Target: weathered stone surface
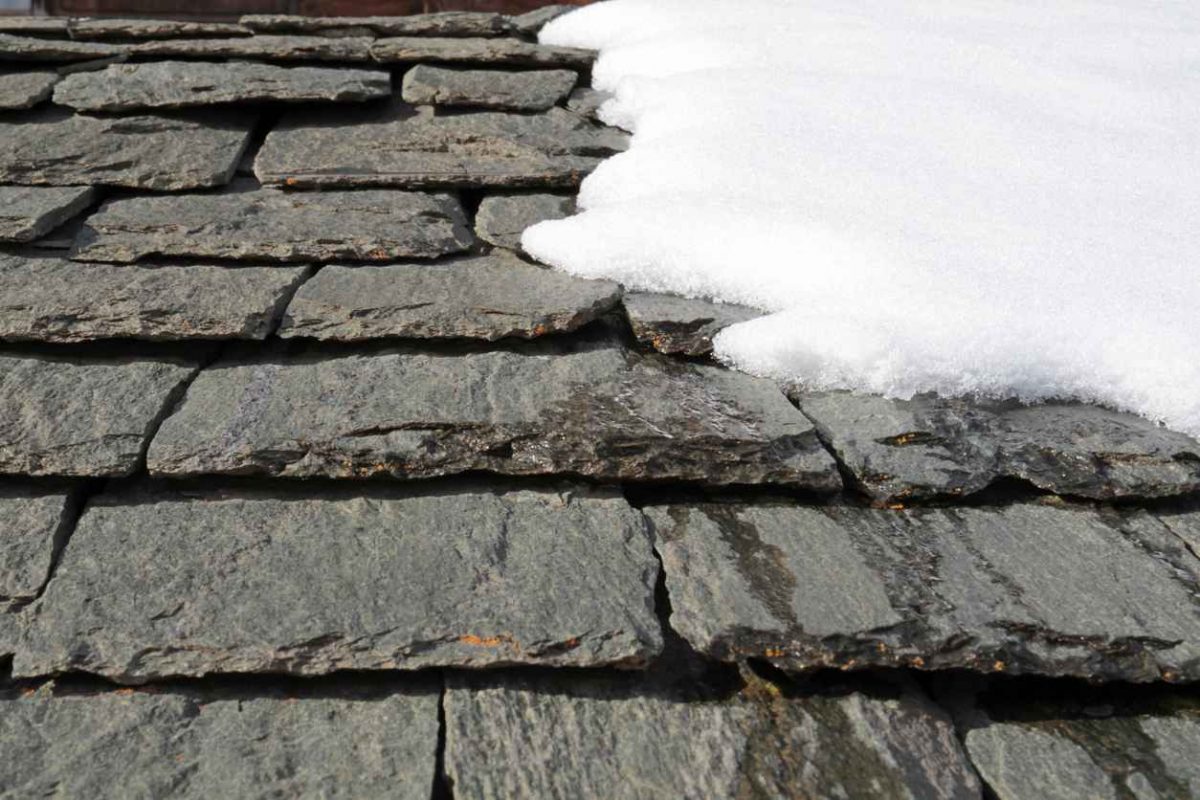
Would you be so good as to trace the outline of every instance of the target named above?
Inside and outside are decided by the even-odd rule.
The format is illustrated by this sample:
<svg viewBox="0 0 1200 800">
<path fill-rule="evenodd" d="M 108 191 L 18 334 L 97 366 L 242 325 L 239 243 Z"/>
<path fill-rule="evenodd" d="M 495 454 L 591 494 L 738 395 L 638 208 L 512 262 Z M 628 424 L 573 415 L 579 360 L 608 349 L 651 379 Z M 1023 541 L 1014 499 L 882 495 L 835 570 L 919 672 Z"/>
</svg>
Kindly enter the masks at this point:
<svg viewBox="0 0 1200 800">
<path fill-rule="evenodd" d="M 0 255 L 0 338 L 10 340 L 74 342 L 108 338 L 131 338 L 157 340 L 205 339 L 263 339 L 271 332 L 289 297 L 310 272 L 306 267 L 231 267 L 200 265 L 173 266 L 131 266 L 85 265 L 61 259 Z"/>
<path fill-rule="evenodd" d="M 524 230 L 539 222 L 567 217 L 575 212 L 575 199 L 569 196 L 548 194 L 511 194 L 507 195 L 490 195 L 484 198 L 478 209 L 475 220 L 475 229 L 478 237 L 493 245 L 521 251 L 520 239 Z"/>
<path fill-rule="evenodd" d="M 177 108 L 218 104 L 264 102 L 356 102 L 391 96 L 391 79 L 389 73 L 375 70 L 311 67 L 288 67 L 248 62 L 215 63 L 166 61 L 137 64 L 115 64 L 100 72 L 79 73 L 66 78 L 55 88 L 55 103 L 82 110 L 111 112 L 156 108 Z"/>
<path fill-rule="evenodd" d="M 10 16 L 0 15 L 0 33 L 27 35 L 58 36 L 65 38 L 68 34 L 68 19 L 59 17 Z"/>
<path fill-rule="evenodd" d="M 134 40 L 153 39 L 250 36 L 253 31 L 238 24 L 206 21 L 194 21 L 159 19 L 92 18 L 71 20 L 69 24 L 71 37 L 78 40 Z"/>
<path fill-rule="evenodd" d="M 393 186 L 406 187 L 475 187 L 498 186 L 527 187 L 574 186 L 607 156 L 626 147 L 627 137 L 618 131 L 600 128 L 558 107 L 539 115 L 485 112 L 437 117 L 400 104 L 380 110 L 365 111 L 333 121 L 304 111 L 288 117 L 268 135 L 256 161 L 255 171 L 262 183 L 309 187 Z"/>
<path fill-rule="evenodd" d="M 110 201 L 87 220 L 71 257 L 78 260 L 128 263 L 154 256 L 182 256 L 279 262 L 386 261 L 408 258 L 430 258 L 466 250 L 474 242 L 460 203 L 451 195 L 377 190 L 346 192 L 286 193 L 273 188 L 230 193 L 141 197 Z"/>
<path fill-rule="evenodd" d="M 286 310 L 280 332 L 283 337 L 310 337 L 329 340 L 352 341 L 384 337 L 501 339 L 507 337 L 533 338 L 548 333 L 571 331 L 597 318 L 620 302 L 620 285 L 605 281 L 584 280 L 530 264 L 502 250 L 488 255 L 468 257 L 444 263 L 391 265 L 376 267 L 326 267 L 301 288 Z"/>
<path fill-rule="evenodd" d="M 638 666 L 661 650 L 661 633 L 652 603 L 658 569 L 642 517 L 617 495 L 564 488 L 558 491 L 496 491 L 494 486 L 419 494 L 354 493 L 274 496 L 246 494 L 117 496 L 90 502 L 46 592 L 25 611 L 28 623 L 14 662 L 14 675 L 42 675 L 72 669 L 131 683 L 167 676 L 269 671 L 313 675 L 348 669 L 405 669 L 449 665 L 477 667 L 513 664 Z"/>
<path fill-rule="evenodd" d="M 190 690 L 69 692 L 45 690 L 0 698 L 0 784 L 11 797 L 171 798 L 296 797 L 351 798 L 365 797 L 428 798 L 435 768 L 438 693 L 423 683 L 416 689 L 385 692 L 261 692 L 257 694 Z"/>
<path fill-rule="evenodd" d="M 418 36 L 466 37 L 502 35 L 510 29 L 509 21 L 499 13 L 450 11 L 400 16 L 335 17 L 311 17 L 287 15 L 245 15 L 239 23 L 257 32 L 318 35 L 323 36 Z"/>
<path fill-rule="evenodd" d="M 592 119 L 598 119 L 598 112 L 601 105 L 614 95 L 610 93 L 586 87 L 575 88 L 567 99 L 566 108 L 570 111 Z"/>
<path fill-rule="evenodd" d="M 34 599 L 49 577 L 53 554 L 65 535 L 71 521 L 67 514 L 69 496 L 65 493 L 26 486 L 0 486 L 0 614 Z M 4 646 L 0 642 L 0 653 L 4 652 Z"/>
<path fill-rule="evenodd" d="M 418 65 L 406 72 L 402 84 L 402 97 L 407 102 L 420 105 L 457 106 L 533 112 L 550 109 L 569 93 L 577 80 L 577 73 L 567 70 L 498 71 L 494 70 L 467 70 Z"/>
<path fill-rule="evenodd" d="M 1190 512 L 1163 512 L 1157 515 L 1160 521 L 1183 541 L 1194 554 L 1200 557 L 1200 513 Z"/>
<path fill-rule="evenodd" d="M 0 241 L 25 242 L 38 238 L 85 209 L 95 197 L 94 188 L 78 186 L 55 187 L 0 186 Z M 0 302 L 6 299 L 0 296 Z"/>
<path fill-rule="evenodd" d="M 121 47 L 97 42 L 80 42 L 60 39 L 38 38 L 0 33 L 0 62 L 11 61 L 62 62 L 80 61 L 117 55 L 124 52 Z"/>
<path fill-rule="evenodd" d="M 51 71 L 24 71 L 20 72 L 0 72 L 0 110 L 16 110 L 29 108 L 49 98 L 54 86 L 59 79 L 58 73 Z"/>
<path fill-rule="evenodd" d="M 916 512 L 894 512 L 857 508 L 714 506 L 648 508 L 672 601 L 672 626 L 699 650 L 726 661 L 751 656 L 771 658 L 788 669 L 906 665 L 931 669 L 954 668 L 1140 681 L 1194 679 L 1200 675 L 1200 603 L 1196 595 L 1200 564 L 1160 522 L 1146 514 L 1107 520 L 1096 512 L 1037 505 Z"/>
<path fill-rule="evenodd" d="M 581 49 L 543 45 L 507 38 L 477 38 L 391 37 L 376 40 L 370 47 L 370 55 L 375 61 L 383 63 L 411 63 L 426 62 L 538 67 L 561 67 L 569 69 L 589 69 L 596 56 L 594 51 Z"/>
<path fill-rule="evenodd" d="M 860 489 L 881 503 L 970 494 L 1001 478 L 1018 478 L 1050 492 L 1099 499 L 1168 496 L 1200 489 L 1200 442 L 1139 417 L 1081 404 L 1022 405 L 1015 402 L 987 402 L 919 396 L 909 402 L 840 392 L 794 396 L 857 482 Z"/>
<path fill-rule="evenodd" d="M 248 140 L 251 121 L 228 117 L 207 122 L 192 119 L 150 115 L 107 118 L 46 112 L 23 122 L 0 122 L 0 182 L 30 185 L 108 185 L 163 191 L 183 190 L 221 185 L 229 181 Z"/>
<path fill-rule="evenodd" d="M 521 15 L 510 18 L 511 25 L 514 31 L 523 35 L 536 36 L 544 26 L 554 19 L 577 8 L 577 6 L 565 5 L 547 5 Z"/>
<path fill-rule="evenodd" d="M 639 342 L 663 353 L 703 356 L 712 353 L 712 338 L 722 330 L 731 325 L 761 316 L 763 312 L 748 307 L 653 293 L 629 293 L 624 297 L 623 304 L 632 329 Z"/>
<path fill-rule="evenodd" d="M 206 370 L 192 386 L 180 411 L 165 422 L 149 451 L 150 471 L 160 474 L 262 474 L 292 477 L 327 476 L 345 478 L 378 475 L 422 477 L 482 469 L 507 474 L 575 473 L 609 479 L 687 480 L 711 484 L 772 483 L 833 491 L 841 484 L 832 462 L 807 422 L 769 382 L 723 369 L 682 365 L 613 348 L 591 345 L 569 353 L 534 347 L 525 352 L 498 351 L 441 355 L 399 351 L 314 360 L 228 363 Z"/>
<path fill-rule="evenodd" d="M 170 406 L 183 382 L 193 374 L 194 366 L 166 360 L 85 360 L 0 354 L 0 475 L 43 475 L 118 476 L 130 474 L 137 466 L 147 439 Z"/>
<path fill-rule="evenodd" d="M 207 58 L 254 58 L 281 61 L 317 61 L 360 62 L 370 60 L 372 39 L 364 37 L 345 37 L 256 35 L 249 37 L 221 39 L 166 39 L 146 42 L 129 47 L 129 52 L 136 56 Z"/>
</svg>

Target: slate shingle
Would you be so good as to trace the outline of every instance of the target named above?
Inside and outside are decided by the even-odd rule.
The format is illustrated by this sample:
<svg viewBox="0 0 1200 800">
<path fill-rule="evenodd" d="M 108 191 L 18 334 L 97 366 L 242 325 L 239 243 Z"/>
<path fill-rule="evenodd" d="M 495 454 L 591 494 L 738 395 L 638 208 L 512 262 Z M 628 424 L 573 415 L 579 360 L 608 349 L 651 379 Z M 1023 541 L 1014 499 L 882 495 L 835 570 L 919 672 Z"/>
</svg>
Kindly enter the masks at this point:
<svg viewBox="0 0 1200 800">
<path fill-rule="evenodd" d="M 380 63 L 409 63 L 428 62 L 454 64 L 538 67 L 561 67 L 571 69 L 590 69 L 596 53 L 589 50 L 536 44 L 508 38 L 446 38 L 403 36 L 378 39 L 370 47 L 371 58 Z"/>
<path fill-rule="evenodd" d="M 454 107 L 467 107 L 531 112 L 546 111 L 568 95 L 577 80 L 577 74 L 569 70 L 547 70 L 513 71 L 454 69 L 419 65 L 405 72 L 402 85 L 402 98 L 410 104 Z"/>
<path fill-rule="evenodd" d="M 521 251 L 520 239 L 524 230 L 539 222 L 567 217 L 575 212 L 575 198 L 565 195 L 524 193 L 520 194 L 490 194 L 482 200 L 475 217 L 475 230 L 480 239 L 497 246 Z"/>
<path fill-rule="evenodd" d="M 235 23 L 157 19 L 90 18 L 69 20 L 69 31 L 72 38 L 78 40 L 114 40 L 118 41 L 204 37 L 229 37 L 250 36 L 253 31 Z"/>
<path fill-rule="evenodd" d="M 414 36 L 431 35 L 445 37 L 467 37 L 504 35 L 509 29 L 509 23 L 503 15 L 486 12 L 449 11 L 401 16 L 312 17 L 288 15 L 244 15 L 239 22 L 258 33 L 304 34 L 337 37 L 368 35 L 391 36 Z"/>
<path fill-rule="evenodd" d="M 119 55 L 126 51 L 120 46 L 96 42 L 81 42 L 66 40 L 13 35 L 0 32 L 0 62 L 10 61 L 27 62 L 63 62 L 82 61 Z"/>
<path fill-rule="evenodd" d="M 59 81 L 59 76 L 55 71 L 41 70 L 14 72 L 0 72 L 0 110 L 6 111 L 30 108 L 49 98 L 54 86 Z"/>
<path fill-rule="evenodd" d="M 0 616 L 11 608 L 33 600 L 49 577 L 52 560 L 56 547 L 64 537 L 71 522 L 67 514 L 70 497 L 67 493 L 29 486 L 6 485 L 0 486 Z M 4 652 L 4 646 L 0 643 L 0 652 Z"/>
<path fill-rule="evenodd" d="M 127 52 L 140 58 L 235 58 L 283 61 L 365 62 L 370 60 L 371 39 L 364 37 L 335 38 L 314 36 L 257 35 L 249 37 L 218 39 L 169 39 L 149 41 L 129 47 Z"/>
<path fill-rule="evenodd" d="M 85 186 L 46 187 L 22 186 L 0 186 L 0 242 L 28 242 L 41 236 L 77 214 L 88 206 L 95 197 L 95 189 Z"/>
<path fill-rule="evenodd" d="M 726 327 L 761 316 L 763 312 L 743 306 L 659 294 L 630 292 L 623 299 L 624 308 L 634 334 L 640 343 L 663 353 L 700 356 L 711 354 L 713 347 L 713 337 Z"/>
</svg>

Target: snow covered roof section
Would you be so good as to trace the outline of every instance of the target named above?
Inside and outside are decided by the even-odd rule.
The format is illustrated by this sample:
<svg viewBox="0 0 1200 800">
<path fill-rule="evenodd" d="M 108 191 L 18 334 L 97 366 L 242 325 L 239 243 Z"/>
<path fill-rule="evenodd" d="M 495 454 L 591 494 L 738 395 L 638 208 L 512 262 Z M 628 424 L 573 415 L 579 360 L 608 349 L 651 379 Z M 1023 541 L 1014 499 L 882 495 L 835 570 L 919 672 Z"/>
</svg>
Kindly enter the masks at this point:
<svg viewBox="0 0 1200 800">
<path fill-rule="evenodd" d="M 525 234 L 522 246 L 535 257 L 576 274 L 620 280 L 630 288 L 705 296 L 777 312 L 724 330 L 714 341 L 717 357 L 743 369 L 821 389 L 853 389 L 905 398 L 921 392 L 1043 399 L 1068 396 L 1133 411 L 1192 434 L 1200 433 L 1200 182 L 1200 7 L 1184 2 L 1141 4 L 970 2 L 932 8 L 920 4 L 690 0 L 612 0 L 560 17 L 540 34 L 546 44 L 600 49 L 592 86 L 613 93 L 600 116 L 635 133 L 631 150 L 606 161 L 581 187 L 579 216 L 543 223 Z"/>
</svg>

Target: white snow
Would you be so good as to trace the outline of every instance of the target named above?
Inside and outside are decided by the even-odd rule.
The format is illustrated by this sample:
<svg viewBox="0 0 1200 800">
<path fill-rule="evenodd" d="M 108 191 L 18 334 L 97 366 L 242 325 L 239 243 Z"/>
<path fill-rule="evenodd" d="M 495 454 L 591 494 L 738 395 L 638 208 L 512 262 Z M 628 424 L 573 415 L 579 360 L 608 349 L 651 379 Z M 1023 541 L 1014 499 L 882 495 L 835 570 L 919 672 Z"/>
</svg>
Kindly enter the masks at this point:
<svg viewBox="0 0 1200 800">
<path fill-rule="evenodd" d="M 716 341 L 718 357 L 741 369 L 822 389 L 845 388 L 905 397 L 921 391 L 1042 399 L 1068 396 L 1135 412 L 1200 435 L 1200 4 L 1192 0 L 1041 0 L 867 1 L 819 0 L 611 0 L 562 16 L 542 31 L 543 42 L 600 49 L 593 85 L 616 94 L 600 111 L 605 120 L 634 132 L 632 149 L 605 162 L 582 186 L 579 216 L 532 226 L 522 240 L 531 255 L 574 274 L 621 280 L 626 286 L 749 304 L 775 313 L 725 330 Z"/>
</svg>

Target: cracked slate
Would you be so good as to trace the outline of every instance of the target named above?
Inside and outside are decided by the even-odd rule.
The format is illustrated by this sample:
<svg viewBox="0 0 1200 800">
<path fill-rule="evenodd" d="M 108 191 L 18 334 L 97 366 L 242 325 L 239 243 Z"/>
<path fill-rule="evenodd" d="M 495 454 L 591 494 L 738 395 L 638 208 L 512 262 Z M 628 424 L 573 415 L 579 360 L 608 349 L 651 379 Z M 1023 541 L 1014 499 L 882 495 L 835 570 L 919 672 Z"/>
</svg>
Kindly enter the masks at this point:
<svg viewBox="0 0 1200 800">
<path fill-rule="evenodd" d="M 920 396 L 908 401 L 839 392 L 792 395 L 863 490 L 879 503 L 971 494 L 1002 478 L 1017 478 L 1054 493 L 1098 499 L 1167 497 L 1200 489 L 1200 442 L 1142 418 L 1082 404 L 1050 404 L 1026 406 L 1015 402 L 993 402 Z"/>
<path fill-rule="evenodd" d="M 241 18 L 240 23 L 256 32 L 332 36 L 424 36 L 430 35 L 448 37 L 498 36 L 508 32 L 510 26 L 504 15 L 484 12 L 450 11 L 446 12 L 393 16 L 340 17 L 310 17 L 291 15 L 246 15 Z"/>
<path fill-rule="evenodd" d="M 78 670 L 129 684 L 169 676 L 262 672 L 314 675 L 340 670 L 411 669 L 434 666 L 484 667 L 511 664 L 638 667 L 662 649 L 661 633 L 652 598 L 658 571 L 643 518 L 617 494 L 579 489 L 498 491 L 495 486 L 419 493 L 322 491 L 271 496 L 244 492 L 118 495 L 90 502 L 45 593 L 24 611 L 24 630 L 13 665 L 14 675 L 31 676 Z"/>
<path fill-rule="evenodd" d="M 1096 512 L 1043 505 L 898 512 L 847 507 L 709 505 L 648 508 L 672 601 L 671 626 L 700 651 L 724 660 L 764 656 L 786 668 L 900 666 L 934 669 L 954 668 L 1135 681 L 1196 679 L 1200 674 L 1200 602 L 1196 597 L 1200 563 L 1162 523 L 1146 513 L 1106 518 Z"/>
<path fill-rule="evenodd" d="M 577 80 L 577 73 L 567 70 L 498 71 L 494 70 L 468 70 L 437 67 L 421 64 L 405 72 L 402 84 L 402 96 L 405 101 L 416 105 L 456 106 L 534 112 L 547 110 L 568 95 Z"/>
<path fill-rule="evenodd" d="M 301 187 L 395 186 L 400 187 L 536 187 L 575 186 L 605 158 L 627 146 L 626 134 L 598 127 L 559 107 L 537 115 L 489 112 L 436 116 L 400 103 L 381 109 L 361 110 L 329 121 L 328 116 L 301 111 L 287 117 L 268 134 L 255 162 L 255 173 L 263 183 Z"/>
<path fill-rule="evenodd" d="M 0 186 L 0 241 L 15 242 L 29 242 L 43 235 L 88 207 L 95 197 L 95 189 L 84 186 L 49 187 L 37 186 Z M 0 302 L 7 298 L 0 297 Z"/>
<path fill-rule="evenodd" d="M 70 522 L 67 513 L 69 495 L 29 486 L 5 486 L 0 486 L 0 614 L 34 599 L 48 579 L 56 546 L 61 541 Z M 5 649 L 0 643 L 0 652 Z"/>
<path fill-rule="evenodd" d="M 530 264 L 504 251 L 431 264 L 404 264 L 373 267 L 326 267 L 300 289 L 285 312 L 279 336 L 354 341 L 386 337 L 435 338 L 470 338 L 491 341 L 507 337 L 533 338 L 544 334 L 571 331 L 594 320 L 617 305 L 620 298 L 620 285 L 605 281 L 584 280 Z"/>
<path fill-rule="evenodd" d="M 81 115 L 63 116 L 60 109 L 29 116 L 24 122 L 0 122 L 0 182 L 28 185 L 106 185 L 162 191 L 185 190 L 221 185 L 228 182 L 249 139 L 250 121 L 228 116 L 207 122 L 193 118 L 148 115 L 102 118 Z"/>
<path fill-rule="evenodd" d="M 466 250 L 474 243 L 461 204 L 451 195 L 380 190 L 291 193 L 269 188 L 227 193 L 126 198 L 107 202 L 86 221 L 71 256 L 76 260 L 127 263 L 155 256 L 176 256 L 281 262 L 388 261 L 406 258 L 433 258 Z"/>
<path fill-rule="evenodd" d="M 127 359 L 79 360 L 21 355 L 0 355 L 0 474 L 23 475 L 119 476 L 130 474 L 138 467 L 146 441 L 179 389 L 196 371 L 193 365 L 170 360 Z"/>
<path fill-rule="evenodd" d="M 77 691 L 46 689 L 0 697 L 0 783 L 8 797 L 51 796 L 101 798 L 321 797 L 326 798 L 385 797 L 427 799 L 434 775 L 438 725 L 438 692 L 423 682 L 410 689 L 375 692 L 266 691 L 255 694 L 228 691 L 166 688 L 154 691 Z"/>
<path fill-rule="evenodd" d="M 478 38 L 391 37 L 376 40 L 370 47 L 371 58 L 380 63 L 408 63 L 429 62 L 455 64 L 491 65 L 537 67 L 561 67 L 569 69 L 590 69 L 596 56 L 595 51 L 573 48 L 542 45 L 509 38 Z"/>
<path fill-rule="evenodd" d="M 215 63 L 167 61 L 137 64 L 114 64 L 99 72 L 77 73 L 66 78 L 55 88 L 54 99 L 57 104 L 82 110 L 111 112 L 158 108 L 178 108 L 219 104 L 262 102 L 358 102 L 391 96 L 391 75 L 385 71 L 323 67 L 286 67 L 248 62 Z"/>
<path fill-rule="evenodd" d="M 117 19 L 95 18 L 70 20 L 69 26 L 71 38 L 79 40 L 132 40 L 201 37 L 229 37 L 250 36 L 252 32 L 248 28 L 232 23 L 155 19 Z"/>
<path fill-rule="evenodd" d="M 59 81 L 59 74 L 53 71 L 0 72 L 0 110 L 18 110 L 32 107 L 49 98 L 54 86 Z"/>
<path fill-rule="evenodd" d="M 125 48 L 109 44 L 94 42 L 81 42 L 57 39 L 37 38 L 0 33 L 0 62 L 9 61 L 62 62 L 81 61 L 118 55 L 125 52 Z"/>
<path fill-rule="evenodd" d="M 169 39 L 146 42 L 129 47 L 127 52 L 138 57 L 237 58 L 256 58 L 280 61 L 311 61 L 362 62 L 371 60 L 371 39 L 364 37 L 335 38 L 318 36 L 293 36 L 258 35 L 249 37 L 222 39 Z"/>
<path fill-rule="evenodd" d="M 814 430 L 769 381 L 718 368 L 682 364 L 596 344 L 565 352 L 536 343 L 519 352 L 505 350 L 452 355 L 397 350 L 316 360 L 227 361 L 204 371 L 192 385 L 180 410 L 165 422 L 149 450 L 149 470 L 159 475 L 248 474 L 305 477 L 361 478 L 376 475 L 417 478 L 479 470 L 518 475 L 569 473 L 613 480 L 682 480 L 716 485 L 770 483 L 829 492 L 841 486 L 833 461 L 816 439 Z"/>
<path fill-rule="evenodd" d="M 623 304 L 632 329 L 639 342 L 663 353 L 693 356 L 703 356 L 712 353 L 714 336 L 726 327 L 761 316 L 763 312 L 748 307 L 653 293 L 627 293 L 623 299 Z"/>
<path fill-rule="evenodd" d="M 0 335 L 1 339 L 68 343 L 109 338 L 134 338 L 144 340 L 220 339 L 263 339 L 270 333 L 291 293 L 309 275 L 308 267 L 233 267 L 202 265 L 128 266 L 81 264 L 57 258 L 0 255 Z"/>
<path fill-rule="evenodd" d="M 482 201 L 475 216 L 475 230 L 479 238 L 493 245 L 519 251 L 521 250 L 521 235 L 526 228 L 543 221 L 564 218 L 573 214 L 575 210 L 575 200 L 572 196 L 548 194 L 487 195 Z"/>
</svg>

